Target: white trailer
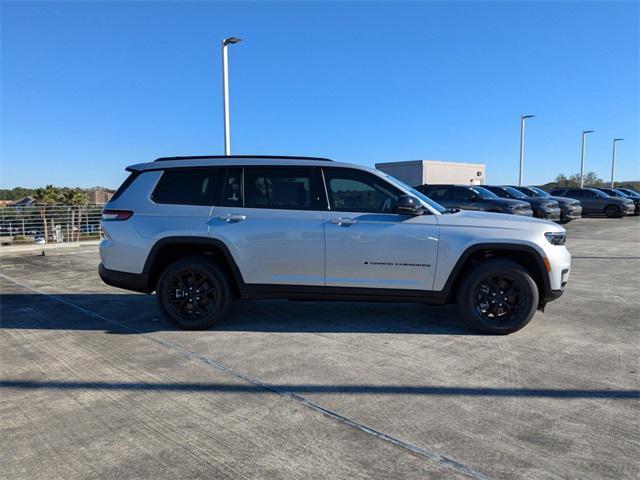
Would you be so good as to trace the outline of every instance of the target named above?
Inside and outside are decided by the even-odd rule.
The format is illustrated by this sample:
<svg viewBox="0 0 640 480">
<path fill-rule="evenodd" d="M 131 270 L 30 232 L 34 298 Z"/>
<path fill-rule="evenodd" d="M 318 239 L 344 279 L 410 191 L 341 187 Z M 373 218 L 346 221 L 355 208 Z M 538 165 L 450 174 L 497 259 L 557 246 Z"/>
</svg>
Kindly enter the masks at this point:
<svg viewBox="0 0 640 480">
<path fill-rule="evenodd" d="M 482 164 L 439 161 L 433 160 L 416 160 L 414 161 L 408 161 L 381 163 L 375 165 L 377 169 L 389 174 L 407 184 L 411 186 L 416 186 L 426 184 L 470 184 L 481 185 L 485 183 L 486 165 Z"/>
</svg>

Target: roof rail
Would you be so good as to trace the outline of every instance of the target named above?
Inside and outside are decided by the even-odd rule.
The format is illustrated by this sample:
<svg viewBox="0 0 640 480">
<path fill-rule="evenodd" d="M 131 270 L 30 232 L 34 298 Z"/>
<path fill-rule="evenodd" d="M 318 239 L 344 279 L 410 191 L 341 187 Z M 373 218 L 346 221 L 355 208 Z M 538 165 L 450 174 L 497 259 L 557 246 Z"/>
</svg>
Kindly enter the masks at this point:
<svg viewBox="0 0 640 480">
<path fill-rule="evenodd" d="M 162 157 L 155 160 L 155 162 L 165 161 L 186 160 L 213 159 L 231 159 L 235 158 L 244 159 L 250 158 L 265 159 L 294 160 L 326 161 L 332 162 L 332 160 L 327 158 L 319 157 L 291 156 L 261 155 L 232 155 L 228 156 L 220 155 L 207 155 L 203 156 L 186 156 Z"/>
</svg>

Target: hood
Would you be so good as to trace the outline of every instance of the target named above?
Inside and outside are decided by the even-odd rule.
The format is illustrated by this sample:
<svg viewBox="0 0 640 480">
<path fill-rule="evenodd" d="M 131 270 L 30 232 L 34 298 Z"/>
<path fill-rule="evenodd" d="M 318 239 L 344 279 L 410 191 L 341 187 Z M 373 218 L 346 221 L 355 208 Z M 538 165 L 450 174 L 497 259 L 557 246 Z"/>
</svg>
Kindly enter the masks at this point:
<svg viewBox="0 0 640 480">
<path fill-rule="evenodd" d="M 525 207 L 530 208 L 530 204 L 528 202 L 520 200 L 501 198 L 493 198 L 489 199 L 482 200 L 485 202 L 490 202 L 494 205 L 499 205 L 501 206 L 514 208 L 521 207 Z"/>
<path fill-rule="evenodd" d="M 548 198 L 536 197 L 527 197 L 527 201 L 533 205 L 549 207 L 556 207 L 558 203 L 558 202 L 553 199 Z"/>
<path fill-rule="evenodd" d="M 551 196 L 553 197 L 545 197 L 552 200 L 553 200 L 557 202 L 561 205 L 581 205 L 580 201 L 576 199 L 565 197 Z"/>
<path fill-rule="evenodd" d="M 524 230 L 563 231 L 565 230 L 555 223 L 545 220 L 537 218 L 524 216 L 480 211 L 462 210 L 456 213 L 438 215 L 438 223 L 442 225 L 496 228 Z"/>
</svg>

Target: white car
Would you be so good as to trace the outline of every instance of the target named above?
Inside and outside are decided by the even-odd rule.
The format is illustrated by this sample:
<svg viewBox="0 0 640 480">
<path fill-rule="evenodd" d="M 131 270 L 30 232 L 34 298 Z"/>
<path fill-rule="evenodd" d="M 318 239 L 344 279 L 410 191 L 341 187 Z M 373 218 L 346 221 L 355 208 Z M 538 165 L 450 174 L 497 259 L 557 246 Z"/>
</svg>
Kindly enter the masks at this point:
<svg viewBox="0 0 640 480">
<path fill-rule="evenodd" d="M 529 322 L 536 311 L 561 295 L 569 277 L 571 257 L 565 246 L 565 229 L 551 222 L 522 216 L 445 209 L 422 194 L 382 172 L 362 166 L 306 157 L 211 156 L 203 157 L 171 157 L 129 167 L 130 175 L 103 210 L 100 275 L 107 284 L 148 294 L 156 290 L 159 307 L 168 320 L 185 329 L 206 329 L 227 315 L 232 299 L 269 298 L 380 301 L 434 303 L 458 303 L 463 317 L 474 328 L 484 332 L 503 334 L 518 330 Z"/>
</svg>

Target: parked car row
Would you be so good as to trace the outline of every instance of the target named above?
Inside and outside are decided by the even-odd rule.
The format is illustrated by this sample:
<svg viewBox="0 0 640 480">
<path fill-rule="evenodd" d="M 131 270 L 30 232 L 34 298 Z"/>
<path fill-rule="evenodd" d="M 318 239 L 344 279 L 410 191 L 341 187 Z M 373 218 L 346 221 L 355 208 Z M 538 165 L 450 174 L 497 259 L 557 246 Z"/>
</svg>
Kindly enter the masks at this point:
<svg viewBox="0 0 640 480">
<path fill-rule="evenodd" d="M 518 187 L 514 186 L 428 184 L 414 187 L 415 189 L 444 206 L 451 209 L 475 210 L 531 216 L 565 224 L 586 214 L 603 214 L 610 218 L 621 217 L 628 215 L 640 215 L 640 193 L 627 189 L 591 188 L 558 188 L 548 192 L 538 187 Z"/>
</svg>

